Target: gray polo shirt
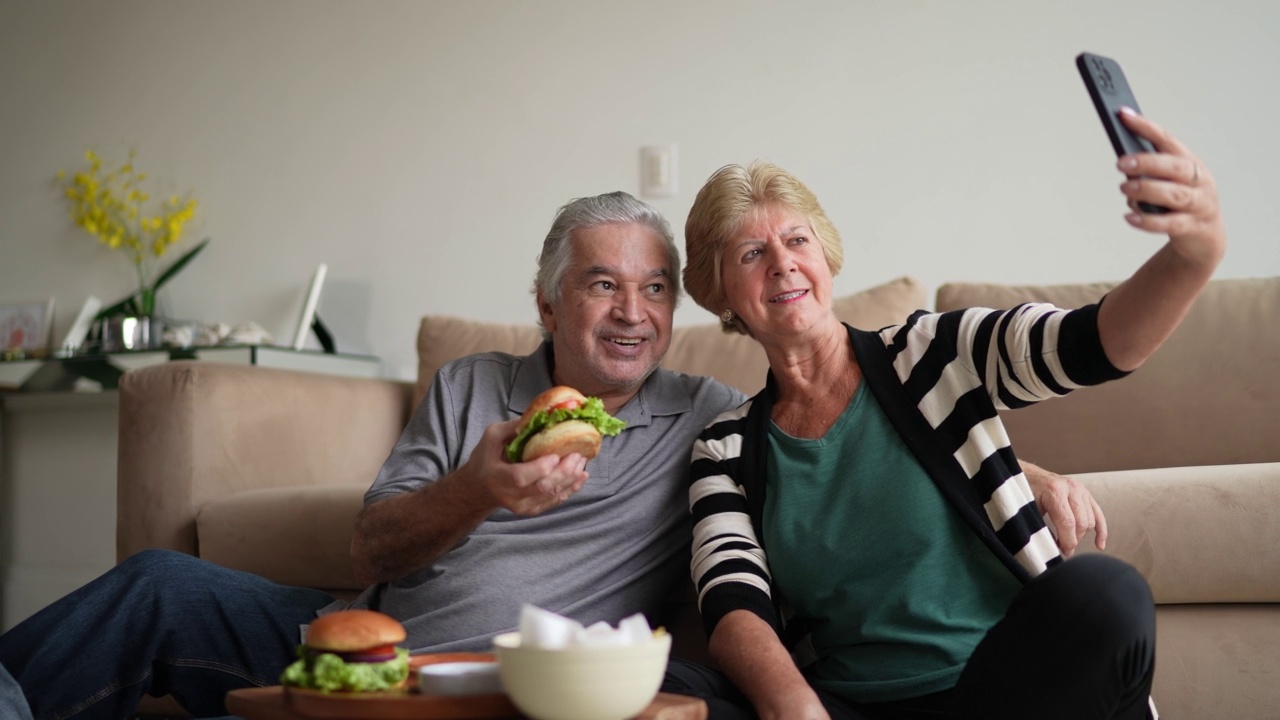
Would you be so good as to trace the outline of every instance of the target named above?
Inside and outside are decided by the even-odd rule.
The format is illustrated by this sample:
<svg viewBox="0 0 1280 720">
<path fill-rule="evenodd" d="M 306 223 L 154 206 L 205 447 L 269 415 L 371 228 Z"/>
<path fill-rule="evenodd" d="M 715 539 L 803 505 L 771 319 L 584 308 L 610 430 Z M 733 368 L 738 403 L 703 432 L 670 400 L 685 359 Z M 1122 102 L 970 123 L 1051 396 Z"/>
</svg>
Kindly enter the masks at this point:
<svg viewBox="0 0 1280 720">
<path fill-rule="evenodd" d="M 613 623 L 638 611 L 657 617 L 676 582 L 687 575 L 690 532 L 686 482 L 693 439 L 716 415 L 745 401 L 743 394 L 708 378 L 658 370 L 647 380 L 638 394 L 615 415 L 628 423 L 619 436 L 604 439 L 600 454 L 586 465 L 590 477 L 580 491 L 563 504 L 538 516 L 524 517 L 498 509 L 453 550 L 431 566 L 395 582 L 368 589 L 352 605 L 373 607 L 401 620 L 408 631 L 407 647 L 416 652 L 490 650 L 493 635 L 516 629 L 521 604 L 530 603 L 588 624 L 601 620 Z M 490 353 L 468 356 L 444 366 L 365 497 L 365 505 L 420 488 L 459 468 L 490 424 L 519 417 L 535 396 L 552 385 L 549 366 L 550 346 L 545 343 L 529 357 Z"/>
</svg>

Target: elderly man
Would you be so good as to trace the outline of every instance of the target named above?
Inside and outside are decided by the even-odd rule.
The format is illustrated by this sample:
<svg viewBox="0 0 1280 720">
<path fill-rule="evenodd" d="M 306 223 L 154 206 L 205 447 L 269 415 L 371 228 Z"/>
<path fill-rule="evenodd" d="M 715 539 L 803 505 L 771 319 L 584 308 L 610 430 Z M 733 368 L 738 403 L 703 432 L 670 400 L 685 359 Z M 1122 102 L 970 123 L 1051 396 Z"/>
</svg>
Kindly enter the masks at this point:
<svg viewBox="0 0 1280 720">
<path fill-rule="evenodd" d="M 614 621 L 636 611 L 657 612 L 673 584 L 686 575 L 688 520 L 681 486 L 693 435 L 716 414 L 740 403 L 742 395 L 708 379 L 672 373 L 657 368 L 669 345 L 673 311 L 679 296 L 678 255 L 665 222 L 655 211 L 623 192 L 574 201 L 560 211 L 544 245 L 535 282 L 537 308 L 548 342 L 527 358 L 491 353 L 456 361 L 439 371 L 426 399 L 367 495 L 365 509 L 357 521 L 353 553 L 358 576 L 375 584 L 357 600 L 403 620 L 413 648 L 448 651 L 487 648 L 494 633 L 511 628 L 524 601 L 587 622 Z M 601 454 L 588 463 L 575 454 L 510 465 L 501 453 L 529 402 L 552 384 L 568 385 L 603 400 L 606 410 L 628 424 L 619 436 L 604 441 Z"/>
<path fill-rule="evenodd" d="M 712 418 L 746 398 L 711 379 L 671 373 L 657 368 L 670 343 L 672 316 L 680 295 L 678 254 L 668 225 L 656 211 L 624 192 L 575 200 L 560 209 L 545 240 L 535 280 L 537 309 L 547 341 L 525 358 L 491 352 L 464 358 L 444 366 L 366 496 L 351 548 L 356 570 L 372 586 L 352 604 L 384 611 L 404 622 L 412 651 L 488 650 L 493 635 L 516 627 L 520 605 L 527 602 L 590 624 L 644 611 L 656 622 L 675 584 L 687 578 L 688 518 L 683 480 L 693 439 Z M 323 612 L 347 606 L 317 590 L 281 586 L 178 553 L 154 550 L 140 553 L 0 637 L 0 661 L 21 685 L 36 717 L 122 718 L 133 710 L 143 693 L 171 694 L 195 716 L 222 715 L 227 690 L 275 683 L 299 641 L 299 628 Z M 502 459 L 502 445 L 514 435 L 519 416 L 535 395 L 559 383 L 603 399 L 607 410 L 628 424 L 619 436 L 604 440 L 600 454 L 589 462 L 576 454 L 513 464 Z"/>
</svg>

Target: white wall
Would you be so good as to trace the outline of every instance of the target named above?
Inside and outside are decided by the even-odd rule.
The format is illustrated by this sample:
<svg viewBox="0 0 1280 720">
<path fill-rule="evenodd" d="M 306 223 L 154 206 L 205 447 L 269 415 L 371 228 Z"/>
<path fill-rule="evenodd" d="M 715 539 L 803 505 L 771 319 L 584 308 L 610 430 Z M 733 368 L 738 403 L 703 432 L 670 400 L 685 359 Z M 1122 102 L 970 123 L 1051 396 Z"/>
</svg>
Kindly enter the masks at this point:
<svg viewBox="0 0 1280 720">
<path fill-rule="evenodd" d="M 118 159 L 131 144 L 159 187 L 192 191 L 201 203 L 196 236 L 212 235 L 211 247 L 170 286 L 164 307 L 177 318 L 260 323 L 287 343 L 315 264 L 328 262 L 330 282 L 369 291 L 371 345 L 393 377 L 413 377 L 416 320 L 428 311 L 510 322 L 534 318 L 528 289 L 534 258 L 555 208 L 569 198 L 616 189 L 638 192 L 640 146 L 678 141 L 680 193 L 655 203 L 679 231 L 699 184 L 719 165 L 766 156 L 796 173 L 814 189 L 844 235 L 848 260 L 835 289 L 845 293 L 909 272 L 933 286 L 948 280 L 1067 282 L 1124 278 L 1158 243 L 1125 225 L 1113 156 L 1071 61 L 1083 49 L 1119 58 L 1145 110 L 1196 150 L 1219 179 L 1232 244 L 1218 277 L 1280 275 L 1276 162 L 1280 151 L 1280 4 L 1259 1 L 1007 2 L 694 1 L 374 2 L 228 0 L 184 3 L 0 0 L 0 303 L 57 296 L 59 336 L 87 293 L 112 301 L 132 287 L 129 266 L 71 225 L 51 180 L 58 168 L 76 169 L 89 146 Z M 689 302 L 678 311 L 677 324 L 709 322 L 710 316 Z"/>
</svg>

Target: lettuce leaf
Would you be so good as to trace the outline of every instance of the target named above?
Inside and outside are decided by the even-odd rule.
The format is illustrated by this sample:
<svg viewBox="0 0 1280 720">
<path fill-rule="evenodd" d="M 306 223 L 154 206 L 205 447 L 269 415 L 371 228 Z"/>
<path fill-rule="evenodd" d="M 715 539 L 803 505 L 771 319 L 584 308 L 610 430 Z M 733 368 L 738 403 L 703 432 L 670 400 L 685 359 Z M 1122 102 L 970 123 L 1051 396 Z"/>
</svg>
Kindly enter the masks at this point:
<svg viewBox="0 0 1280 720">
<path fill-rule="evenodd" d="M 299 647 L 300 659 L 288 666 L 280 676 L 280 684 L 327 692 L 336 691 L 351 691 L 356 692 L 388 690 L 394 688 L 409 676 L 409 650 L 396 647 L 396 659 L 380 663 L 347 663 L 333 653 L 318 653 L 312 661 L 309 668 L 304 648 Z"/>
<path fill-rule="evenodd" d="M 611 416 L 605 411 L 602 400 L 596 397 L 588 397 L 580 407 L 571 409 L 560 408 L 549 411 L 538 411 L 527 424 L 508 445 L 506 449 L 507 460 L 514 463 L 520 462 L 523 451 L 528 439 L 538 432 L 550 426 L 566 420 L 579 420 L 591 423 L 603 436 L 615 436 L 627 426 L 625 422 Z"/>
</svg>

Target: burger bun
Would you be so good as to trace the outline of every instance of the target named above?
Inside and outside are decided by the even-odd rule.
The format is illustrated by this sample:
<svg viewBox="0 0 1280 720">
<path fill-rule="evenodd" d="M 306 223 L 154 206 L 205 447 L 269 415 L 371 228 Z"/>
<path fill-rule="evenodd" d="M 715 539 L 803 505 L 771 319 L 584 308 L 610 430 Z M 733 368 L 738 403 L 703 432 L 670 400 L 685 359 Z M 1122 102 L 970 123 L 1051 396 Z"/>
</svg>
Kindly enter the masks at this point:
<svg viewBox="0 0 1280 720">
<path fill-rule="evenodd" d="M 600 450 L 602 438 L 600 433 L 592 424 L 579 420 L 566 420 L 533 435 L 528 441 L 523 451 L 522 460 L 528 462 L 540 457 L 553 454 L 563 457 L 572 453 L 578 453 L 588 460 L 596 457 Z"/>
<path fill-rule="evenodd" d="M 355 652 L 403 642 L 407 636 L 403 625 L 388 615 L 371 610 L 344 610 L 323 615 L 314 620 L 308 627 L 305 644 L 315 650 L 338 652 Z"/>
</svg>

